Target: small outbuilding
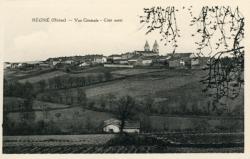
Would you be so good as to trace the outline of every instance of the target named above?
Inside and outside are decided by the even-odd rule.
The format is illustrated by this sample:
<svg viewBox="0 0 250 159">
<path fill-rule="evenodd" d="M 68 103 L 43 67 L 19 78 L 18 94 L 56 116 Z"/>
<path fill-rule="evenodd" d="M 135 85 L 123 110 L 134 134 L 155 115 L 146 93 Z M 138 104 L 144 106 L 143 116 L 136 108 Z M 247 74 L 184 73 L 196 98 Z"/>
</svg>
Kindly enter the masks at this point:
<svg viewBox="0 0 250 159">
<path fill-rule="evenodd" d="M 104 122 L 103 131 L 109 133 L 119 133 L 120 131 L 120 129 L 121 121 L 117 119 L 112 119 L 114 118 L 106 120 Z M 125 121 L 125 126 L 124 124 L 123 132 L 132 133 L 139 133 L 140 131 L 140 122 L 136 121 Z"/>
</svg>

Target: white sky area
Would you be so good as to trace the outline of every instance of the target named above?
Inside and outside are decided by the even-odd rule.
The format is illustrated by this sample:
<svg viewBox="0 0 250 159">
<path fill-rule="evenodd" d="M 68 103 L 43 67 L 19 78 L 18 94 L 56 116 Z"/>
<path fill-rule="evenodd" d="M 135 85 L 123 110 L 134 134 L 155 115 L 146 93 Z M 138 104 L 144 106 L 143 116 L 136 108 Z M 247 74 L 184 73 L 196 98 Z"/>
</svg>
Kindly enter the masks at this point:
<svg viewBox="0 0 250 159">
<path fill-rule="evenodd" d="M 111 0 L 103 2 L 91 1 L 87 1 L 79 3 L 72 3 L 68 0 L 63 3 L 52 3 L 52 1 L 44 0 L 31 1 L 27 0 L 23 1 L 12 0 L 5 2 L 4 11 L 4 61 L 21 61 L 44 60 L 50 57 L 69 56 L 75 55 L 98 54 L 108 55 L 113 54 L 119 54 L 136 50 L 142 50 L 147 39 L 151 47 L 156 39 L 160 47 L 160 54 L 163 55 L 172 51 L 172 48 L 166 47 L 163 42 L 160 42 L 161 35 L 157 32 L 145 36 L 146 29 L 141 29 L 142 24 L 139 23 L 139 16 L 143 14 L 143 7 L 159 6 L 157 3 L 134 3 L 134 1 L 117 1 Z M 177 14 L 177 24 L 179 27 L 181 36 L 178 40 L 178 45 L 177 52 L 195 52 L 195 39 L 190 35 L 194 32 L 194 28 L 189 26 L 191 18 L 187 11 L 182 11 Z M 90 18 L 120 18 L 124 21 L 120 23 L 73 23 L 75 22 L 59 23 L 35 23 L 30 20 L 37 17 L 42 18 Z M 198 14 L 201 7 L 193 4 L 193 10 L 194 14 Z M 171 4 L 165 3 L 160 6 L 168 6 Z M 183 6 L 179 2 L 179 9 Z"/>
</svg>

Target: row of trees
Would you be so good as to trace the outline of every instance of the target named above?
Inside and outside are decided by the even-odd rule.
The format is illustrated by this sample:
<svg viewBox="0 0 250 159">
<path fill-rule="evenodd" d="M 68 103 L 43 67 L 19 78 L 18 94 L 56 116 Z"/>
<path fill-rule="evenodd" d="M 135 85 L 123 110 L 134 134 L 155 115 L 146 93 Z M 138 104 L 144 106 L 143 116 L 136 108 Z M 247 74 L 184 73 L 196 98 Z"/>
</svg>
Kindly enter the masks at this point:
<svg viewBox="0 0 250 159">
<path fill-rule="evenodd" d="M 109 80 L 112 78 L 111 75 L 103 74 L 99 74 L 97 75 L 89 75 L 85 77 L 80 77 L 62 76 L 56 77 L 48 80 L 48 88 L 51 89 L 60 89 L 77 87 L 81 87 L 89 85 L 96 83 L 97 83 Z"/>
</svg>

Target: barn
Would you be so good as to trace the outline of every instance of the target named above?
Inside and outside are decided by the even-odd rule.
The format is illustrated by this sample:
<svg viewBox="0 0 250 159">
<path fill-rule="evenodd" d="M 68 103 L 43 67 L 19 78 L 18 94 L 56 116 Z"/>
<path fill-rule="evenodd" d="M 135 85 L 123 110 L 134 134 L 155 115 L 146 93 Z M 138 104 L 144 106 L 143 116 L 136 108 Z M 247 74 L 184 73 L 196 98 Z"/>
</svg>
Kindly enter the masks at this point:
<svg viewBox="0 0 250 159">
<path fill-rule="evenodd" d="M 105 120 L 104 122 L 103 131 L 109 133 L 119 133 L 120 131 L 120 127 L 121 121 L 117 119 L 112 118 L 112 119 Z M 123 131 L 129 133 L 139 133 L 140 131 L 140 122 L 136 121 L 125 121 L 125 123 Z"/>
</svg>

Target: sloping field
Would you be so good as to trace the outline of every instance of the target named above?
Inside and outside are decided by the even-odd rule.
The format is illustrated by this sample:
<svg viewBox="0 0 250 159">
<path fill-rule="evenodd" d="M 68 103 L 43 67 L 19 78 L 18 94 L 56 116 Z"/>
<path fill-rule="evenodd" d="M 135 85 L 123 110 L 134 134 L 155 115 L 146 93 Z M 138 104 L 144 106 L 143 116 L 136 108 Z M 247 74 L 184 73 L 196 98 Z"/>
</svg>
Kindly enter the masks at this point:
<svg viewBox="0 0 250 159">
<path fill-rule="evenodd" d="M 160 69 L 124 69 L 122 70 L 117 70 L 110 72 L 113 74 L 128 75 L 134 75 L 138 74 L 147 73 L 153 72 L 160 71 Z"/>
<path fill-rule="evenodd" d="M 47 80 L 55 77 L 60 76 L 67 74 L 67 73 L 60 71 L 55 71 L 51 72 L 42 74 L 32 77 L 19 80 L 19 82 L 24 83 L 27 81 L 31 83 L 35 83 L 40 81 L 41 80 Z"/>
<path fill-rule="evenodd" d="M 67 105 L 56 103 L 45 102 L 36 100 L 34 101 L 33 102 L 33 107 L 32 105 L 33 110 L 42 110 L 46 108 L 47 109 L 54 109 L 67 108 L 70 106 L 68 105 Z M 25 101 L 24 100 L 23 98 L 11 97 L 4 97 L 4 104 L 5 110 L 10 111 L 20 111 L 18 106 Z"/>
<path fill-rule="evenodd" d="M 131 77 L 127 77 L 127 78 L 104 83 L 82 88 L 86 91 L 87 97 L 92 98 L 98 96 L 110 94 L 114 94 L 118 96 L 130 95 L 136 97 L 140 97 L 148 95 L 154 96 L 156 92 L 158 92 L 162 90 L 172 90 L 192 82 L 198 82 L 200 79 L 200 74 L 190 73 L 176 72 L 175 73 L 165 70 L 167 71 L 149 73 L 144 75 L 140 75 Z M 71 89 L 68 91 L 71 91 L 74 95 L 76 90 L 77 89 Z"/>
</svg>

